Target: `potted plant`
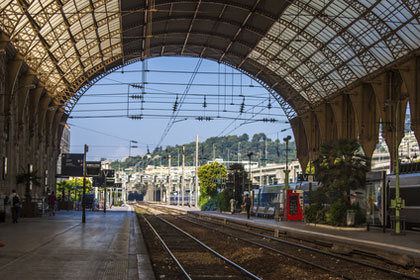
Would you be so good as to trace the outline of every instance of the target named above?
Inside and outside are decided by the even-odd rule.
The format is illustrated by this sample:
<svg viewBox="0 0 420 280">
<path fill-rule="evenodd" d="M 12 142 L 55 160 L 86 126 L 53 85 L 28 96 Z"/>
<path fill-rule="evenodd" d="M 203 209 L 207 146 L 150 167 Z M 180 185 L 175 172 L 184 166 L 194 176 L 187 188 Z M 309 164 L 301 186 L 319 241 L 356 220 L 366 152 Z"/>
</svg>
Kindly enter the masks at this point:
<svg viewBox="0 0 420 280">
<path fill-rule="evenodd" d="M 22 216 L 28 217 L 32 217 L 36 216 L 36 203 L 32 203 L 31 187 L 31 183 L 36 186 L 41 186 L 40 179 L 42 179 L 38 176 L 36 171 L 25 171 L 22 168 L 22 172 L 16 176 L 16 183 L 19 184 L 24 184 L 25 186 L 25 200 L 23 204 L 22 212 Z"/>
</svg>

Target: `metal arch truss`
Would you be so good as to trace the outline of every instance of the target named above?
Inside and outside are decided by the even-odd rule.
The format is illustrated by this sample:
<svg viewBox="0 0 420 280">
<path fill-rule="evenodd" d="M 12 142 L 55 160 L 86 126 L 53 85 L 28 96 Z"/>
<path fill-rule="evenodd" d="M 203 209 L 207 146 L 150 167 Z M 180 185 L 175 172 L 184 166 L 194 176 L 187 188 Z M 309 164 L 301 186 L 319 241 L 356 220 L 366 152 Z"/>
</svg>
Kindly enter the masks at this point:
<svg viewBox="0 0 420 280">
<path fill-rule="evenodd" d="M 418 0 L 392 0 L 370 1 L 335 0 L 256 0 L 246 1 L 202 0 L 198 1 L 188 0 L 159 1 L 155 6 L 147 6 L 148 1 L 122 0 L 2 0 L 0 4 L 0 31 L 9 37 L 11 43 L 24 58 L 29 67 L 36 70 L 38 77 L 57 104 L 62 104 L 67 112 L 71 112 L 78 99 L 93 83 L 121 66 L 107 69 L 117 64 L 125 65 L 139 58 L 145 59 L 169 53 L 173 55 L 191 54 L 216 60 L 220 63 L 232 62 L 231 58 L 235 56 L 235 68 L 249 70 L 247 66 L 255 67 L 258 72 L 249 74 L 278 98 L 279 103 L 288 116 L 317 106 L 336 94 L 344 91 L 370 75 L 400 61 L 420 49 L 420 4 Z M 160 46 L 160 52 L 148 53 L 144 45 Z M 205 50 L 217 47 L 218 58 L 211 57 Z M 154 11 L 154 17 L 149 16 L 138 25 L 138 15 L 143 16 Z M 126 57 L 133 49 L 141 54 L 134 57 Z M 209 34 L 205 44 L 199 34 Z M 184 20 L 183 24 L 171 24 L 173 20 Z M 182 39 L 168 38 L 176 32 Z M 204 46 L 200 52 L 193 48 L 200 44 Z M 213 28 L 208 28 L 206 21 L 213 21 Z M 291 105 L 283 105 L 292 99 Z M 212 46 L 211 37 L 216 42 Z"/>
<path fill-rule="evenodd" d="M 80 89 L 71 96 L 65 104 L 64 109 L 65 107 L 65 111 L 69 116 L 72 111 L 81 97 L 97 82 L 106 76 L 126 66 L 142 60 L 139 58 L 125 63 L 125 65 L 120 64 L 120 65 L 114 67 L 109 69 L 105 72 L 102 73 L 83 85 Z"/>
</svg>

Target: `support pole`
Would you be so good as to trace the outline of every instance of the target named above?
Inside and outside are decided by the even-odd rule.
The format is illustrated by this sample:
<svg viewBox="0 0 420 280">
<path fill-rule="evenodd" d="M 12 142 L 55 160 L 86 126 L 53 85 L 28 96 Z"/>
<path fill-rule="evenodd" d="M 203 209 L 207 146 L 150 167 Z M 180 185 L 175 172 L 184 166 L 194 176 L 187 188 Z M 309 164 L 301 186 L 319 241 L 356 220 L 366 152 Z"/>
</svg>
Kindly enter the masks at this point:
<svg viewBox="0 0 420 280">
<path fill-rule="evenodd" d="M 253 154 L 253 152 L 251 152 L 247 154 L 249 161 L 249 178 L 248 193 L 250 196 L 251 192 L 252 180 L 251 165 L 251 158 Z"/>
<path fill-rule="evenodd" d="M 312 174 L 312 164 L 311 166 L 312 158 L 312 154 L 313 153 L 309 152 L 309 173 L 308 177 L 309 185 L 309 205 L 311 205 L 312 189 L 312 183 L 313 179 Z"/>
<path fill-rule="evenodd" d="M 88 147 L 85 143 L 84 147 L 84 151 L 83 166 L 83 187 L 82 206 L 82 223 L 85 223 L 86 221 L 86 182 L 86 154 L 88 151 Z"/>
<path fill-rule="evenodd" d="M 196 146 L 195 165 L 195 207 L 198 207 L 199 192 L 198 175 L 198 165 L 199 165 L 198 161 L 199 157 L 198 154 L 199 150 L 198 143 L 198 135 L 196 135 Z"/>
<path fill-rule="evenodd" d="M 107 195 L 107 190 L 106 192 L 107 186 L 107 174 L 109 173 L 105 172 L 104 175 L 104 213 L 106 213 L 106 209 Z"/>
<path fill-rule="evenodd" d="M 396 122 L 395 129 L 395 234 L 399 234 L 401 233 L 400 224 L 400 212 L 402 201 L 401 201 L 399 185 L 399 155 L 398 151 L 399 149 L 398 140 L 399 118 L 399 113 L 400 99 L 398 99 L 395 110 L 396 114 L 395 118 Z"/>
<path fill-rule="evenodd" d="M 288 143 L 291 138 L 291 136 L 289 135 L 283 139 L 286 143 L 286 162 L 285 179 L 285 189 L 288 190 L 289 188 L 289 177 L 288 160 Z"/>
<path fill-rule="evenodd" d="M 172 183 L 171 182 L 171 156 L 169 153 L 168 158 L 168 179 L 167 196 L 167 204 L 170 205 L 170 195 Z"/>
<path fill-rule="evenodd" d="M 182 206 L 184 206 L 184 194 L 185 190 L 184 181 L 185 183 L 184 176 L 185 160 L 185 146 L 182 146 L 182 170 L 181 187 L 181 194 L 182 202 Z"/>
</svg>

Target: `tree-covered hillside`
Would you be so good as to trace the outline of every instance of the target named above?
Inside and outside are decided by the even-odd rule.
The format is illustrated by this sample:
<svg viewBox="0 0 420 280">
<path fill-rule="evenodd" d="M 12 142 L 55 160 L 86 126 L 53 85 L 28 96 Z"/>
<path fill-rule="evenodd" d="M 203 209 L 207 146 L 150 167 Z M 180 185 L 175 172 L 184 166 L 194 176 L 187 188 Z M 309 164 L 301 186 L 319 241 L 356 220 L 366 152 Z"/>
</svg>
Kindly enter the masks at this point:
<svg viewBox="0 0 420 280">
<path fill-rule="evenodd" d="M 213 159 L 213 147 L 214 145 L 215 158 L 222 158 L 225 160 L 238 161 L 238 146 L 240 146 L 241 160 L 248 160 L 247 154 L 253 151 L 252 161 L 260 161 L 263 163 L 278 163 L 285 162 L 286 154 L 285 148 L 285 143 L 278 140 L 273 140 L 269 138 L 263 133 L 253 134 L 253 136 L 250 140 L 248 134 L 219 137 L 213 137 L 209 138 L 204 142 L 199 142 L 199 157 L 200 165 L 204 164 Z M 114 169 L 130 167 L 136 165 L 141 168 L 147 165 L 157 165 L 161 164 L 167 166 L 168 162 L 168 155 L 170 154 L 172 158 L 172 166 L 176 166 L 182 162 L 182 145 L 168 146 L 164 149 L 160 147 L 155 148 L 149 155 L 131 157 L 122 162 L 116 161 L 111 164 Z M 195 142 L 185 144 L 185 165 L 193 165 L 195 154 Z M 289 142 L 289 159 L 295 159 L 295 142 Z M 265 147 L 267 144 L 267 160 L 265 157 Z"/>
</svg>

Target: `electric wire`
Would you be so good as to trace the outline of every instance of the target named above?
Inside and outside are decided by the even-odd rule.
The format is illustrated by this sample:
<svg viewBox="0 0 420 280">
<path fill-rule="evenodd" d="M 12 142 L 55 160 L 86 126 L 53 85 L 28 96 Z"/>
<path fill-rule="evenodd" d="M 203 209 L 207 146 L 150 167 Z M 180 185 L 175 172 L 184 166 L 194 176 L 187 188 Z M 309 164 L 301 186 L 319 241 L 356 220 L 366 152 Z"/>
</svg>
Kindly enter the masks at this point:
<svg viewBox="0 0 420 280">
<path fill-rule="evenodd" d="M 180 100 L 179 109 L 173 112 L 172 114 L 172 118 L 169 120 L 167 125 L 159 141 L 158 140 L 158 148 L 169 132 L 172 127 L 174 123 L 173 121 L 178 117 L 179 111 L 181 108 L 184 102 L 185 98 L 189 91 L 197 74 L 197 72 L 202 64 L 203 58 L 200 58 L 197 63 L 195 67 L 194 72 L 191 76 L 189 81 Z"/>
</svg>

